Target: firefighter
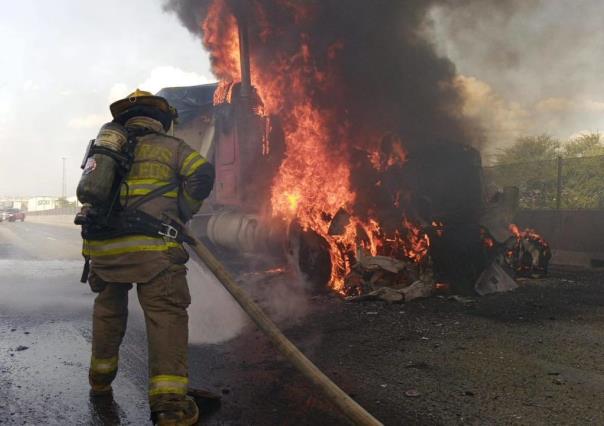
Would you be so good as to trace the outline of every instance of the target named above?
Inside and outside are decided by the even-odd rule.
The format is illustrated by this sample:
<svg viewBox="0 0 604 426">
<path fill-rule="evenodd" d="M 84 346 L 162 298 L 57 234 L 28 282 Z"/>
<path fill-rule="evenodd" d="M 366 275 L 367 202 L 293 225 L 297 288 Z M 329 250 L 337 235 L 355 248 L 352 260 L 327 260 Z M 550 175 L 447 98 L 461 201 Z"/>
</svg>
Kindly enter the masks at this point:
<svg viewBox="0 0 604 426">
<path fill-rule="evenodd" d="M 187 308 L 190 303 L 185 264 L 189 257 L 182 244 L 184 237 L 183 226 L 199 209 L 213 187 L 214 169 L 212 165 L 183 141 L 167 134 L 177 113 L 165 99 L 137 89 L 133 94 L 110 105 L 114 125 L 120 125 L 136 138 L 133 161 L 125 179 L 119 187 L 121 213 L 112 215 L 107 223 L 83 228 L 83 254 L 89 263 L 88 284 L 96 294 L 93 311 L 92 353 L 89 375 L 92 397 L 112 396 L 112 383 L 118 371 L 119 348 L 126 329 L 128 310 L 128 296 L 135 283 L 138 298 L 144 312 L 148 341 L 149 381 L 148 394 L 152 420 L 159 425 L 188 425 L 196 423 L 200 412 L 193 399 L 187 396 L 188 386 L 187 348 L 188 342 L 188 319 Z"/>
</svg>

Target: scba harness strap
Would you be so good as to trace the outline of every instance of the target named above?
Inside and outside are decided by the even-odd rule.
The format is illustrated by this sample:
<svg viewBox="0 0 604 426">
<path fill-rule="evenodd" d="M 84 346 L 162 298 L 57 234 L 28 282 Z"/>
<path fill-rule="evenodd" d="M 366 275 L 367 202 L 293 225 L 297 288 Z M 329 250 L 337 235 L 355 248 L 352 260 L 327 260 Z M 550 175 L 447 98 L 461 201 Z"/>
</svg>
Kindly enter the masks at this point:
<svg viewBox="0 0 604 426">
<path fill-rule="evenodd" d="M 82 236 L 85 241 L 102 241 L 132 235 L 143 235 L 151 237 L 161 237 L 166 238 L 181 244 L 184 242 L 193 243 L 193 239 L 184 231 L 184 227 L 180 224 L 168 218 L 161 220 L 154 217 L 140 210 L 135 210 L 127 212 L 123 212 L 110 220 L 111 226 L 99 226 L 92 223 L 82 226 Z M 90 270 L 90 255 L 85 255 L 85 261 L 80 282 L 87 283 Z"/>
<path fill-rule="evenodd" d="M 184 227 L 180 224 L 168 218 L 161 220 L 139 210 L 122 213 L 111 220 L 111 226 L 96 226 L 92 223 L 81 232 L 84 239 L 92 241 L 100 241 L 112 239 L 119 237 L 138 234 L 153 237 L 162 237 L 171 239 L 179 243 L 188 242 L 192 242 L 192 240 L 184 231 Z"/>
<path fill-rule="evenodd" d="M 181 224 L 167 217 L 159 219 L 140 210 L 140 206 L 179 187 L 179 182 L 172 182 L 166 185 L 156 189 L 119 209 L 115 209 L 113 204 L 110 208 L 108 215 L 101 217 L 94 215 L 87 214 L 80 218 L 82 229 L 81 235 L 84 240 L 93 241 L 101 241 L 131 235 L 143 235 L 153 237 L 163 237 L 181 243 L 185 242 L 192 243 L 193 241 L 187 234 Z M 127 152 L 123 154 L 108 150 L 110 154 L 103 149 L 103 154 L 110 155 L 119 166 L 119 183 L 115 188 L 115 197 L 119 196 L 121 186 L 125 184 L 125 179 L 134 161 L 134 150 L 136 146 L 138 137 L 151 133 L 158 133 L 149 129 L 138 129 L 133 132 L 129 131 L 129 142 Z M 87 282 L 90 266 L 90 256 L 85 256 L 85 264 L 81 279 L 83 283 Z M 90 152 L 101 152 L 97 147 L 95 151 Z"/>
</svg>

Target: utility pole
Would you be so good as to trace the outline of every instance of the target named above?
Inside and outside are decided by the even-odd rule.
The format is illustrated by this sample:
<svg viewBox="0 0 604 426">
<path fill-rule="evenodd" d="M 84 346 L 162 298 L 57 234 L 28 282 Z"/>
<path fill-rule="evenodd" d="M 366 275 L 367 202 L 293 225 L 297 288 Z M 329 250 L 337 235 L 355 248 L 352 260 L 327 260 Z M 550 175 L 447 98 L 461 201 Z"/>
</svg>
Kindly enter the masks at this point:
<svg viewBox="0 0 604 426">
<path fill-rule="evenodd" d="M 62 185 L 61 196 L 62 200 L 66 200 L 66 161 L 67 157 L 61 157 L 62 161 Z"/>
<path fill-rule="evenodd" d="M 560 210 L 561 208 L 562 196 L 562 174 L 563 160 L 561 156 L 558 156 L 557 161 L 557 173 L 556 196 L 556 210 Z"/>
</svg>

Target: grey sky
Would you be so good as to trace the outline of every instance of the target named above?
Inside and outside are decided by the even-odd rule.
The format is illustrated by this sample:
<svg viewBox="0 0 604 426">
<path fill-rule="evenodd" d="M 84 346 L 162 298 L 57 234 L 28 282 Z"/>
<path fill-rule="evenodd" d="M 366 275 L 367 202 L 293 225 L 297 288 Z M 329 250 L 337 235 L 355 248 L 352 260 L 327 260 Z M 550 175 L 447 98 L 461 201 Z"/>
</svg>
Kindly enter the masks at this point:
<svg viewBox="0 0 604 426">
<path fill-rule="evenodd" d="M 131 0 L 124 1 L 112 0 L 95 1 L 65 0 L 48 1 L 20 0 L 3 5 L 0 21 L 0 50 L 2 54 L 0 80 L 0 195 L 59 195 L 61 191 L 61 156 L 67 156 L 68 195 L 73 194 L 80 174 L 79 165 L 87 141 L 95 136 L 100 124 L 110 120 L 108 103 L 140 86 L 144 89 L 156 91 L 163 86 L 201 84 L 211 79 L 207 57 L 199 41 L 193 37 L 172 16 L 162 12 L 159 1 Z"/>
<path fill-rule="evenodd" d="M 0 18 L 0 50 L 2 54 L 0 80 L 0 195 L 59 195 L 61 190 L 61 156 L 68 157 L 68 194 L 73 194 L 80 174 L 78 167 L 87 141 L 95 136 L 99 125 L 109 120 L 108 103 L 138 87 L 155 91 L 163 86 L 201 84 L 212 80 L 207 56 L 198 40 L 179 24 L 174 16 L 162 12 L 161 0 L 47 1 L 21 0 L 4 4 Z M 460 82 L 468 96 L 466 112 L 483 120 L 491 143 L 487 155 L 495 148 L 511 142 L 516 136 L 546 132 L 564 138 L 583 130 L 598 131 L 604 127 L 604 79 L 601 74 L 604 67 L 604 33 L 602 26 L 603 0 L 527 0 L 516 13 L 504 14 L 485 12 L 478 1 L 465 7 L 434 14 L 435 22 L 433 33 L 440 52 L 451 57 L 458 67 Z"/>
<path fill-rule="evenodd" d="M 484 118 L 491 144 L 487 151 L 493 152 L 495 147 L 510 144 L 518 135 L 546 133 L 565 139 L 582 131 L 604 131 L 604 79 L 602 75 L 604 68 L 604 0 L 509 0 L 513 8 L 494 9 L 490 3 L 477 0 L 464 7 L 437 11 L 434 15 L 437 21 L 435 32 L 439 51 L 455 61 L 459 74 L 481 80 L 470 82 L 474 96 L 475 114 Z"/>
</svg>

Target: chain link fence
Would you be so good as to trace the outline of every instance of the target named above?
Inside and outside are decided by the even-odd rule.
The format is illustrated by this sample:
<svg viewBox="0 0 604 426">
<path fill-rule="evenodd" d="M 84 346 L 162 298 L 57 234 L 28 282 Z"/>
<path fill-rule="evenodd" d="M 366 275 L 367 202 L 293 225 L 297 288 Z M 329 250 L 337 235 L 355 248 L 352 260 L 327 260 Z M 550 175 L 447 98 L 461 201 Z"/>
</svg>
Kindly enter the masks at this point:
<svg viewBox="0 0 604 426">
<path fill-rule="evenodd" d="M 554 209 L 563 210 L 604 209 L 604 156 L 575 158 L 559 158 L 554 160 L 519 163 L 487 167 L 483 168 L 486 190 L 486 194 L 492 194 L 505 187 L 514 186 L 519 188 L 519 205 L 520 209 L 541 210 Z"/>
</svg>

